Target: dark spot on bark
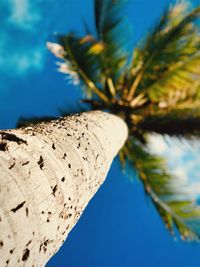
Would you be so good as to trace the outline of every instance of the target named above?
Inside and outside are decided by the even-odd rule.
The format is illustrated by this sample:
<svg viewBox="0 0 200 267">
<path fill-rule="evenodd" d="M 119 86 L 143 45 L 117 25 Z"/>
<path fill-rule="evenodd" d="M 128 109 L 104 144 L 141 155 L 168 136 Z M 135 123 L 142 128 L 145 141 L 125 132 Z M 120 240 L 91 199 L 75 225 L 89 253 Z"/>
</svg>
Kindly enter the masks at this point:
<svg viewBox="0 0 200 267">
<path fill-rule="evenodd" d="M 43 214 L 44 214 L 44 211 L 40 212 Z"/>
<path fill-rule="evenodd" d="M 63 159 L 65 159 L 67 155 L 66 152 L 65 154 L 64 152 Z"/>
<path fill-rule="evenodd" d="M 77 169 L 77 173 L 73 175 L 76 177 L 78 177 L 79 173 L 79 169 Z"/>
<path fill-rule="evenodd" d="M 84 133 L 82 133 L 82 138 L 84 135 Z"/>
<path fill-rule="evenodd" d="M 69 218 L 73 215 L 71 214 L 69 214 L 68 213 L 67 218 Z"/>
<path fill-rule="evenodd" d="M 99 156 L 99 155 L 98 153 L 96 156 L 96 160 Z"/>
<path fill-rule="evenodd" d="M 55 149 L 55 144 L 53 142 L 52 147 L 55 151 L 56 147 Z"/>
<path fill-rule="evenodd" d="M 4 244 L 2 240 L 0 240 L 0 248 L 2 248 Z"/>
<path fill-rule="evenodd" d="M 16 207 L 12 209 L 10 210 L 15 213 L 16 212 L 21 208 L 23 207 L 26 201 L 24 201 L 21 203 Z"/>
<path fill-rule="evenodd" d="M 73 136 L 71 134 L 67 133 L 67 136 Z"/>
<path fill-rule="evenodd" d="M 23 256 L 22 257 L 22 261 L 27 261 L 28 258 L 30 253 L 29 249 L 25 249 L 24 252 Z"/>
<path fill-rule="evenodd" d="M 62 211 L 59 215 L 60 216 L 58 217 L 63 219 L 63 213 Z"/>
<path fill-rule="evenodd" d="M 29 161 L 27 161 L 23 163 L 22 162 L 22 166 L 29 164 Z"/>
<path fill-rule="evenodd" d="M 15 161 L 10 167 L 9 165 L 9 169 L 12 169 L 15 165 Z"/>
<path fill-rule="evenodd" d="M 31 240 L 25 245 L 27 246 L 31 244 L 32 240 Z"/>
<path fill-rule="evenodd" d="M 69 196 L 68 200 L 71 201 L 71 198 Z"/>
<path fill-rule="evenodd" d="M 6 151 L 7 149 L 7 144 L 5 142 L 1 142 L 3 143 L 0 143 L 0 150 L 2 151 Z"/>
<path fill-rule="evenodd" d="M 53 193 L 54 197 L 57 190 L 57 185 L 55 185 L 52 190 L 52 195 Z"/>
<path fill-rule="evenodd" d="M 60 226 L 59 227 L 58 225 L 57 230 L 59 230 Z"/>
<path fill-rule="evenodd" d="M 7 265 L 9 262 L 9 260 L 7 260 L 6 263 Z"/>
<path fill-rule="evenodd" d="M 35 233 L 36 232 L 32 232 L 33 236 Z"/>
<path fill-rule="evenodd" d="M 10 254 L 12 254 L 14 250 L 13 248 L 11 251 L 10 249 Z"/>
<path fill-rule="evenodd" d="M 82 146 L 80 145 L 82 144 L 78 143 L 77 148 L 78 149 Z"/>
<path fill-rule="evenodd" d="M 65 177 L 64 176 L 61 180 L 63 183 L 65 181 Z"/>
<path fill-rule="evenodd" d="M 50 221 L 48 217 L 47 222 L 48 224 Z"/>
<path fill-rule="evenodd" d="M 51 212 L 49 210 L 48 215 L 51 215 Z"/>
<path fill-rule="evenodd" d="M 44 161 L 42 156 L 41 155 L 37 163 L 39 166 L 41 170 L 44 166 Z"/>
<path fill-rule="evenodd" d="M 40 244 L 39 251 L 40 252 L 43 248 L 44 254 L 47 250 L 46 246 L 47 246 L 49 242 L 52 242 L 48 239 L 46 240 Z"/>
<path fill-rule="evenodd" d="M 27 218 L 28 216 L 29 211 L 27 207 L 26 208 L 26 214 Z"/>
<path fill-rule="evenodd" d="M 14 134 L 7 133 L 5 132 L 0 133 L 2 134 L 2 139 L 10 141 L 15 142 L 19 145 L 22 144 L 26 144 L 27 146 L 27 142 L 24 140 L 18 137 Z"/>
<path fill-rule="evenodd" d="M 68 167 L 71 168 L 71 164 L 68 164 Z"/>
</svg>

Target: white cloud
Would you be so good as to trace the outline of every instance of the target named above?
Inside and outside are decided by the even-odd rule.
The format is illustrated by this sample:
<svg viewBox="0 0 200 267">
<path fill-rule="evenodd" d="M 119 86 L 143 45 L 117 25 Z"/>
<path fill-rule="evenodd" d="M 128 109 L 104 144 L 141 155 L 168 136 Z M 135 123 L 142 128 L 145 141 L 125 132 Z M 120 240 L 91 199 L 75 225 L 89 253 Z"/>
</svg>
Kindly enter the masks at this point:
<svg viewBox="0 0 200 267">
<path fill-rule="evenodd" d="M 9 0 L 11 8 L 11 13 L 9 19 L 8 17 L 8 22 L 9 22 L 20 28 L 28 30 L 33 29 L 34 29 L 34 25 L 40 21 L 41 17 L 40 10 L 38 6 L 38 1 L 24 0 Z"/>
<path fill-rule="evenodd" d="M 177 178 L 173 186 L 180 186 L 180 191 L 183 195 L 187 195 L 191 198 L 195 198 L 200 195 L 200 182 L 199 178 L 200 172 L 200 158 L 199 156 L 200 146 L 199 142 L 195 141 L 191 144 L 185 141 L 181 142 L 174 138 L 165 138 L 158 134 L 154 134 L 149 137 L 149 148 L 152 153 L 165 157 L 167 161 L 170 170 Z"/>
<path fill-rule="evenodd" d="M 179 166 L 173 170 L 174 176 L 175 174 L 178 180 L 179 180 L 180 184 L 185 185 L 187 182 L 188 184 L 188 177 L 186 171 L 183 166 Z"/>
<path fill-rule="evenodd" d="M 41 8 L 40 4 L 42 0 L 4 0 L 1 2 L 2 8 L 0 8 L 1 25 L 0 38 L 0 73 L 5 77 L 16 77 L 20 76 L 25 75 L 32 71 L 37 71 L 42 69 L 46 50 L 45 45 L 45 35 L 41 33 L 42 23 L 42 19 Z M 3 82 L 1 79 L 1 83 Z"/>
<path fill-rule="evenodd" d="M 157 154 L 161 154 L 165 153 L 168 148 L 168 147 L 162 136 L 157 134 L 152 134 L 151 136 L 150 134 L 148 138 L 150 150 L 155 153 Z"/>
<path fill-rule="evenodd" d="M 187 196 L 190 199 L 194 199 L 194 200 L 198 198 L 200 195 L 200 185 L 199 183 L 196 183 L 192 184 L 188 184 L 188 185 L 183 187 L 182 189 L 181 187 L 181 191 L 183 196 Z"/>
</svg>

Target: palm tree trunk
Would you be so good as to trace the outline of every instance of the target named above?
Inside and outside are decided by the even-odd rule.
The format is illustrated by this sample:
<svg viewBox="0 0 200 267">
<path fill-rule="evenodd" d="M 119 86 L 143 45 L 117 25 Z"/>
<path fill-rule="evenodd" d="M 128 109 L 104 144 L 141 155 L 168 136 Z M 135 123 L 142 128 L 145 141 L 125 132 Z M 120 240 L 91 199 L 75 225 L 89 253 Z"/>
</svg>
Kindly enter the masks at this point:
<svg viewBox="0 0 200 267">
<path fill-rule="evenodd" d="M 125 123 L 117 117 L 100 111 L 93 111 L 63 118 L 54 121 L 41 123 L 35 126 L 12 130 L 0 131 L 0 266 L 35 267 L 44 266 L 51 256 L 56 253 L 79 218 L 88 203 L 104 180 L 114 157 L 124 143 L 127 136 L 127 128 Z"/>
</svg>

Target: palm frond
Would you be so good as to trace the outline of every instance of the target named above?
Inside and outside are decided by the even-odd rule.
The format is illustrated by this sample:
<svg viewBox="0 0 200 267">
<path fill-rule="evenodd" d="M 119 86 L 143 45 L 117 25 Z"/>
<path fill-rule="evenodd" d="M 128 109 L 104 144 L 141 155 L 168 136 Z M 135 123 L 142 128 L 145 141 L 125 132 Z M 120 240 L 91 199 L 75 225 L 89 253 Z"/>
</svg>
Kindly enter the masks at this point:
<svg viewBox="0 0 200 267">
<path fill-rule="evenodd" d="M 96 94 L 102 101 L 107 102 L 117 94 L 118 84 L 120 80 L 122 72 L 126 65 L 128 58 L 127 50 L 128 51 L 127 45 L 129 42 L 128 28 L 130 28 L 129 24 L 125 20 L 121 18 L 121 11 L 124 1 L 105 0 L 105 1 L 94 0 L 96 36 L 86 29 L 88 34 L 83 37 L 79 37 L 71 33 L 58 37 L 58 44 L 54 44 L 48 43 L 48 47 L 55 56 L 64 60 L 64 63 L 59 63 L 59 71 L 68 75 L 72 80 L 75 85 L 82 81 L 81 85 L 87 93 Z"/>
<path fill-rule="evenodd" d="M 132 67 L 131 68 L 130 89 L 127 99 L 131 101 L 135 93 L 138 94 L 142 92 L 147 95 L 151 102 L 155 103 L 159 101 L 158 98 L 163 97 L 167 98 L 172 91 L 179 91 L 187 96 L 188 92 L 197 90 L 200 82 L 200 70 L 197 66 L 200 62 L 200 56 L 199 52 L 200 46 L 200 31 L 197 21 L 200 16 L 200 6 L 191 11 L 188 7 L 187 3 L 182 1 L 167 9 L 164 14 L 156 25 L 153 31 L 148 35 L 147 39 L 138 46 L 134 51 Z"/>
<path fill-rule="evenodd" d="M 144 146 L 133 137 L 130 137 L 127 143 L 120 154 L 124 164 L 128 162 L 128 167 L 135 167 L 139 177 L 143 184 L 145 191 L 152 201 L 156 208 L 164 223 L 173 236 L 178 231 L 182 239 L 187 240 L 199 240 L 200 236 L 200 208 L 192 197 L 184 194 L 183 193 L 174 175 L 168 173 L 165 160 L 161 157 L 150 154 Z"/>
<path fill-rule="evenodd" d="M 86 86 L 85 91 L 92 93 L 90 94 L 95 94 L 102 100 L 106 102 L 109 100 L 104 93 L 100 85 L 102 77 L 101 76 L 100 68 L 99 55 L 104 48 L 102 44 L 98 42 L 91 36 L 87 36 L 80 38 L 71 33 L 65 36 L 59 36 L 59 43 L 64 50 L 64 54 L 63 58 L 65 63 L 61 63 L 60 71 L 69 75 L 76 81 L 82 81 L 82 86 Z"/>
<path fill-rule="evenodd" d="M 187 101 L 189 98 L 194 100 L 200 97 L 200 54 L 199 52 L 184 61 L 178 63 L 173 66 L 161 77 L 147 89 L 147 93 L 149 98 L 153 103 L 158 104 L 164 101 L 168 107 L 175 105 L 180 101 Z"/>
<path fill-rule="evenodd" d="M 167 110 L 161 110 L 154 114 L 146 116 L 140 120 L 137 126 L 141 131 L 146 132 L 154 132 L 165 135 L 175 136 L 180 138 L 184 137 L 185 138 L 200 137 L 200 101 L 198 101 L 195 108 L 195 103 L 191 102 L 188 104 L 189 108 L 187 108 L 187 104 L 178 106 L 177 109 Z"/>
<path fill-rule="evenodd" d="M 130 40 L 130 25 L 126 19 L 122 18 L 122 13 L 123 7 L 126 1 L 122 0 L 121 1 L 111 0 L 105 0 L 103 1 L 99 0 L 95 0 L 95 18 L 97 37 L 99 41 L 104 42 L 105 48 L 102 52 L 101 56 L 102 66 L 103 67 L 102 71 L 105 76 L 110 78 L 113 82 L 115 87 L 120 75 L 124 69 L 127 63 Z"/>
</svg>

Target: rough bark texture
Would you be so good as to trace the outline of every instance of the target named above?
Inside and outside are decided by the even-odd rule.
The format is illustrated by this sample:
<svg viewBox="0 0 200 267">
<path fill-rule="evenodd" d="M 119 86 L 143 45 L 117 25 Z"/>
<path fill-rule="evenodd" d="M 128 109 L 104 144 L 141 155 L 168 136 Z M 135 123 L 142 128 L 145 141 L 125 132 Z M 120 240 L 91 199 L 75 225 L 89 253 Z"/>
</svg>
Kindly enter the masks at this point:
<svg viewBox="0 0 200 267">
<path fill-rule="evenodd" d="M 46 123 L 42 123 L 35 126 L 12 130 L 0 131 L 0 267 L 19 267 L 24 266 L 29 267 L 44 266 L 51 256 L 56 253 L 79 218 L 88 203 L 104 180 L 114 157 L 124 142 L 127 136 L 127 128 L 124 122 L 116 116 L 101 112 L 95 111 L 67 117 Z"/>
</svg>

